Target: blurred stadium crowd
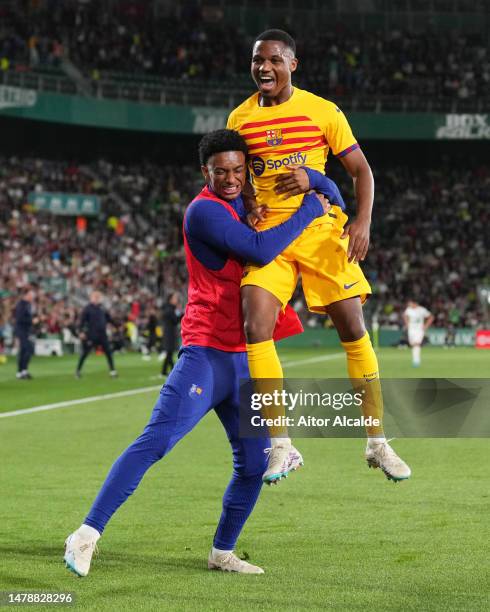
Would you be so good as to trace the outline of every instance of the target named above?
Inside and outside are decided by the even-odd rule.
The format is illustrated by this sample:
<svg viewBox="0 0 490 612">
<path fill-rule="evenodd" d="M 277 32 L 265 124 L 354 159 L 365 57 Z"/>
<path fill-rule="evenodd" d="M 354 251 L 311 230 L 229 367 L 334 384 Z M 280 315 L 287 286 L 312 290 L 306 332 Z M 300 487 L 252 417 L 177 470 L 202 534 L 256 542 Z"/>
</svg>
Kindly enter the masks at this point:
<svg viewBox="0 0 490 612">
<path fill-rule="evenodd" d="M 100 289 L 113 316 L 127 332 L 126 336 L 145 329 L 149 314 L 160 310 L 169 294 L 175 291 L 185 295 L 186 273 L 181 234 L 184 208 L 201 187 L 202 179 L 194 167 L 161 167 L 152 163 L 143 163 L 126 166 L 100 161 L 87 166 L 39 159 L 0 158 L 0 335 L 10 335 L 12 309 L 19 297 L 19 289 L 29 283 L 37 286 L 36 315 L 40 320 L 36 330 L 38 335 L 75 333 L 77 318 L 91 290 Z M 405 167 L 374 167 L 377 189 L 376 204 L 370 253 L 363 267 L 374 289 L 372 304 L 382 326 L 401 328 L 401 314 L 408 298 L 416 298 L 434 313 L 436 326 L 475 327 L 482 321 L 475 290 L 490 268 L 490 236 L 483 230 L 490 222 L 490 173 L 485 166 L 473 171 L 460 168 L 416 170 Z M 86 228 L 78 228 L 74 217 L 64 217 L 37 211 L 29 203 L 29 192 L 60 191 L 98 194 L 102 201 L 103 216 L 89 220 Z M 299 289 L 292 302 L 308 326 L 323 325 L 324 317 L 308 314 Z M 353 191 L 344 172 L 340 181 L 344 195 Z"/>
<path fill-rule="evenodd" d="M 38 2 L 35 13 L 5 7 L 0 19 L 0 70 L 31 70 L 41 65 L 58 66 L 64 54 L 88 77 L 96 81 L 108 74 L 125 71 L 138 76 L 151 75 L 211 85 L 210 78 L 220 84 L 250 86 L 249 67 L 250 49 L 253 38 L 238 30 L 234 24 L 221 21 L 206 24 L 197 8 L 179 8 L 179 15 L 154 18 L 149 11 L 140 10 L 130 3 L 126 10 L 109 11 L 97 2 Z M 313 32 L 296 31 L 294 24 L 275 24 L 286 29 L 297 37 L 300 65 L 296 77 L 297 85 L 312 89 L 321 95 L 340 97 L 346 95 L 403 95 L 471 100 L 490 96 L 490 54 L 488 38 L 454 32 L 432 34 L 430 30 L 416 33 L 394 29 L 390 31 L 351 31 L 343 25 L 329 23 Z"/>
<path fill-rule="evenodd" d="M 36 332 L 39 337 L 61 333 L 64 327 L 75 331 L 80 311 L 86 303 L 90 290 L 98 289 L 102 291 L 113 316 L 122 326 L 129 322 L 142 327 L 149 312 L 162 306 L 166 295 L 172 291 L 185 292 L 186 274 L 181 245 L 181 229 L 184 206 L 200 183 L 194 169 L 149 165 L 117 166 L 101 161 L 89 167 L 37 159 L 0 159 L 0 328 L 4 327 L 3 334 L 9 336 L 12 310 L 19 297 L 19 287 L 31 284 L 37 287 L 35 309 L 39 321 Z M 99 194 L 103 202 L 104 218 L 88 221 L 87 228 L 77 226 L 74 218 L 36 212 L 28 202 L 30 193 L 41 191 Z"/>
</svg>

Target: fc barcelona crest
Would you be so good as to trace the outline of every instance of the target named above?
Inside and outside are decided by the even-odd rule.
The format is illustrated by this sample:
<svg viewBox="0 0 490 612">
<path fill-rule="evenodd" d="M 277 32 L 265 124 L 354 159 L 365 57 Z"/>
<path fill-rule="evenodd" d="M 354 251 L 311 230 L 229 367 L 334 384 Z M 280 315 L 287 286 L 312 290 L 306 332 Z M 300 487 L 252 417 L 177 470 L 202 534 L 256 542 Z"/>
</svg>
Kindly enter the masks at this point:
<svg viewBox="0 0 490 612">
<path fill-rule="evenodd" d="M 274 129 L 266 130 L 266 143 L 270 146 L 277 146 L 281 144 L 283 139 L 282 136 L 282 131 L 279 127 L 279 129 Z"/>
</svg>

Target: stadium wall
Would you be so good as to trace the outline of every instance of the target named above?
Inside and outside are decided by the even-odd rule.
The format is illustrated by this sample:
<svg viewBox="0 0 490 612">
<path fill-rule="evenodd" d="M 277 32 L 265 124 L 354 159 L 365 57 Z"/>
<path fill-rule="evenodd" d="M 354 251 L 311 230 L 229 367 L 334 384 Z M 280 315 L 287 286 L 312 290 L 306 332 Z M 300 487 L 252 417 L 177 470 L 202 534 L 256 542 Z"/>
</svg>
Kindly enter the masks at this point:
<svg viewBox="0 0 490 612">
<path fill-rule="evenodd" d="M 341 346 L 336 329 L 307 329 L 301 334 L 280 341 L 281 346 L 293 348 L 337 348 L 341 351 Z M 36 340 L 36 355 L 50 355 L 64 352 L 73 353 L 73 345 L 62 347 L 59 335 L 52 334 L 42 339 Z M 406 337 L 403 330 L 381 328 L 373 339 L 376 346 L 384 347 L 397 346 Z M 472 328 L 457 328 L 455 332 L 454 345 L 461 347 L 476 347 L 476 330 Z M 446 344 L 447 328 L 430 328 L 427 333 L 428 341 L 431 346 L 443 346 Z M 487 348 L 490 344 L 488 340 L 480 342 L 481 346 Z"/>
<path fill-rule="evenodd" d="M 281 341 L 281 345 L 287 347 L 305 348 L 318 347 L 336 347 L 341 348 L 337 333 L 334 329 L 306 329 L 304 333 Z M 389 347 L 398 345 L 405 335 L 403 330 L 389 329 L 381 328 L 378 333 L 378 337 L 374 342 L 379 346 Z M 455 331 L 455 346 L 463 346 L 474 347 L 476 333 L 474 329 L 470 328 L 460 328 Z M 427 338 L 430 345 L 437 346 L 441 346 L 445 345 L 447 332 L 446 328 L 430 328 L 427 333 Z"/>
<path fill-rule="evenodd" d="M 165 133 L 188 134 L 202 134 L 224 126 L 230 109 L 220 108 L 144 104 L 137 102 L 99 99 L 92 97 L 74 96 L 6 86 L 0 86 L 0 115 L 42 121 L 82 126 Z M 393 140 L 490 140 L 490 117 L 486 114 L 463 114 L 350 112 L 349 121 L 360 139 Z"/>
</svg>

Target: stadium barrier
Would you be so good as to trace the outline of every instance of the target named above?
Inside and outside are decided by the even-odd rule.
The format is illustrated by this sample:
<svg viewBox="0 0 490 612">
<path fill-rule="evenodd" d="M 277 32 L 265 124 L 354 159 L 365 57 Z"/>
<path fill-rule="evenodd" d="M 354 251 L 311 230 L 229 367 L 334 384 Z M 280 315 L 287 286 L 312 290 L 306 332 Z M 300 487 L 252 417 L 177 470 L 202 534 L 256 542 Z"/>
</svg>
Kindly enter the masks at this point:
<svg viewBox="0 0 490 612">
<path fill-rule="evenodd" d="M 76 125 L 150 132 L 200 134 L 224 127 L 230 109 L 224 108 L 149 104 L 119 100 L 110 100 L 53 93 L 0 85 L 0 115 Z M 349 121 L 360 139 L 393 140 L 450 140 L 454 139 L 477 140 L 490 139 L 490 117 L 485 114 L 456 114 L 381 112 L 348 112 Z"/>
<path fill-rule="evenodd" d="M 281 341 L 281 346 L 287 347 L 304 348 L 310 347 L 341 348 L 337 333 L 334 329 L 307 329 L 304 333 Z M 378 346 L 386 347 L 399 345 L 406 336 L 403 330 L 380 328 L 379 333 Z M 469 328 L 460 328 L 455 330 L 454 345 L 461 346 L 474 347 L 476 342 L 476 330 Z M 448 330 L 444 328 L 430 328 L 427 334 L 429 344 L 435 346 L 445 346 Z M 490 332 L 488 331 L 489 337 L 488 341 L 490 345 Z"/>
<path fill-rule="evenodd" d="M 476 333 L 476 342 L 475 347 L 481 349 L 490 349 L 490 329 L 486 329 L 482 330 L 478 330 Z"/>
<path fill-rule="evenodd" d="M 63 348 L 62 343 L 60 339 L 48 338 L 44 338 L 42 339 L 36 339 L 34 346 L 34 354 L 37 356 L 63 356 Z"/>
<path fill-rule="evenodd" d="M 280 346 L 287 348 L 342 348 L 337 333 L 335 329 L 314 328 L 306 330 L 301 334 L 280 341 Z M 490 330 L 476 330 L 472 328 L 459 328 L 454 331 L 454 346 L 464 347 L 490 348 Z M 48 335 L 48 338 L 36 339 L 35 346 L 35 355 L 44 356 L 71 354 L 78 351 L 78 343 L 64 343 L 55 335 Z M 377 346 L 384 347 L 397 346 L 406 341 L 406 334 L 401 330 L 385 328 L 380 328 L 378 334 L 378 341 Z M 448 330 L 444 328 L 430 328 L 427 334 L 428 344 L 434 346 L 445 346 Z"/>
</svg>

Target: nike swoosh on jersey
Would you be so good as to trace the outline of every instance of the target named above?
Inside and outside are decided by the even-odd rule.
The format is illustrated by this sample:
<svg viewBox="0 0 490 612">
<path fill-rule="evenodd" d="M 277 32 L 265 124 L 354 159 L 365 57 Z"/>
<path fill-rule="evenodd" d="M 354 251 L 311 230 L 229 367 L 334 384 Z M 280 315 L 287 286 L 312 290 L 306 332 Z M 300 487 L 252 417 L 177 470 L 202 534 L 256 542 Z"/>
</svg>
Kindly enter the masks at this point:
<svg viewBox="0 0 490 612">
<path fill-rule="evenodd" d="M 356 281 L 356 282 L 349 284 L 344 284 L 344 289 L 347 290 L 348 290 L 358 283 L 360 281 Z"/>
</svg>

